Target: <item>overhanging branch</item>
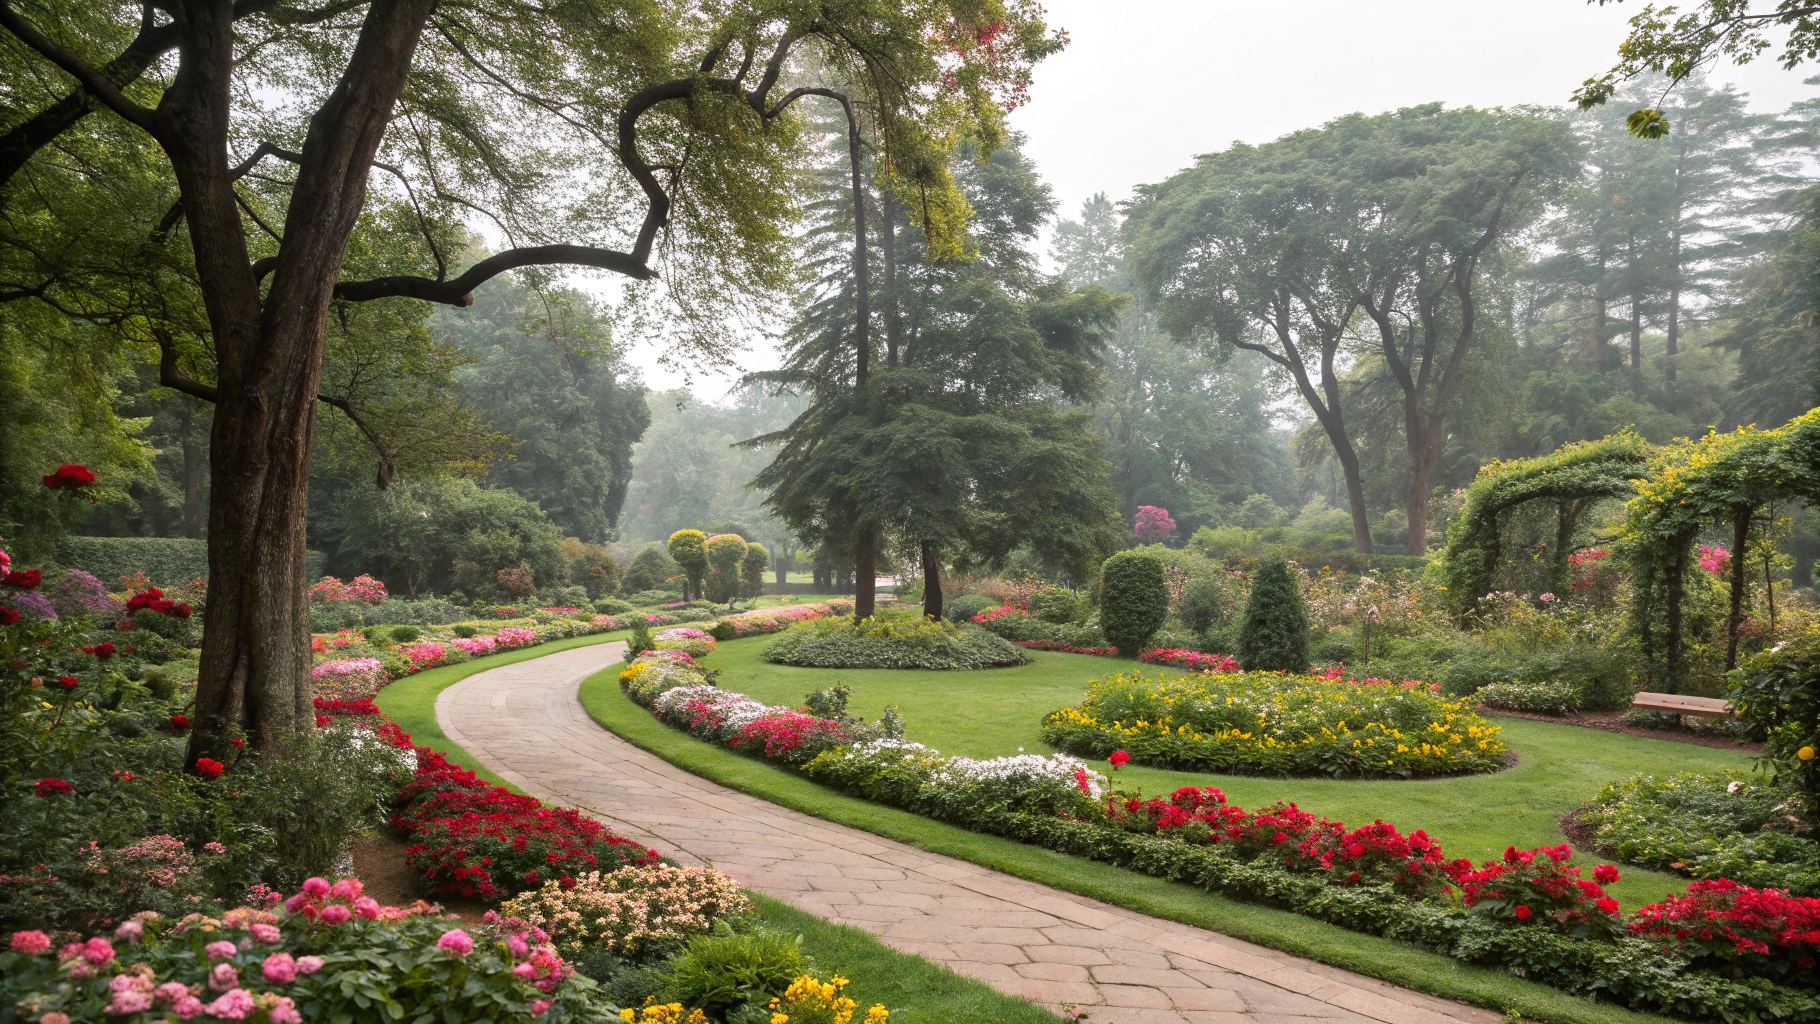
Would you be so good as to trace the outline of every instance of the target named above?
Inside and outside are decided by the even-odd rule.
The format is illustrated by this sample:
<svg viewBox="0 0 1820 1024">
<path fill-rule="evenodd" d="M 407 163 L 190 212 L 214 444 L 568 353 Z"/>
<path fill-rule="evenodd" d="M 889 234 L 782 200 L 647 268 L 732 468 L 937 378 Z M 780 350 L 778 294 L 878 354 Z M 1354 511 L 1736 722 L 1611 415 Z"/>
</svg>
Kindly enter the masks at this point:
<svg viewBox="0 0 1820 1024">
<path fill-rule="evenodd" d="M 462 307 L 473 304 L 472 290 L 501 273 L 529 266 L 575 265 L 613 271 L 638 280 L 647 280 L 655 274 L 638 256 L 619 251 L 568 244 L 521 247 L 500 253 L 479 262 L 453 280 L 439 281 L 417 276 L 391 276 L 362 281 L 341 282 L 335 286 L 335 296 L 343 300 L 359 302 L 397 296 Z"/>
</svg>

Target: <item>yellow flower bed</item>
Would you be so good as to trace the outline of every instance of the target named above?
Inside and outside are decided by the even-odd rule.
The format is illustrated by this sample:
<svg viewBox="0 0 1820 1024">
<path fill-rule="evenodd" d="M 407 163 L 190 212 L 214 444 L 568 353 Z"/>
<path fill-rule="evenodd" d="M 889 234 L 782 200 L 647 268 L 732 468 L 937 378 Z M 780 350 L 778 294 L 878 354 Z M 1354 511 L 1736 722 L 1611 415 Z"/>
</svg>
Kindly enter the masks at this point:
<svg viewBox="0 0 1820 1024">
<path fill-rule="evenodd" d="M 1047 743 L 1082 757 L 1103 757 L 1122 749 L 1136 762 L 1160 767 L 1242 774 L 1354 777 L 1418 777 L 1492 771 L 1503 766 L 1507 750 L 1496 727 L 1479 716 L 1471 698 L 1449 699 L 1422 683 L 1355 682 L 1308 675 L 1233 672 L 1182 676 L 1121 674 L 1092 682 L 1082 704 L 1053 712 L 1043 723 Z"/>
</svg>

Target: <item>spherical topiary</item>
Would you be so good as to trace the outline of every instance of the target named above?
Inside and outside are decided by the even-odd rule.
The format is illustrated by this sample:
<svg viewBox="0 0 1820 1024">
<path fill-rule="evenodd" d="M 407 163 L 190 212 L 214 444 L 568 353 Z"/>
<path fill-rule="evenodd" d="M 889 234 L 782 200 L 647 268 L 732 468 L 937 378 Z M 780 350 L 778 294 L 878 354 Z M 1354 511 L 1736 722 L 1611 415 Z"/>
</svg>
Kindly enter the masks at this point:
<svg viewBox="0 0 1820 1024">
<path fill-rule="evenodd" d="M 1112 556 L 1102 565 L 1100 625 L 1107 640 L 1125 656 L 1136 656 L 1168 618 L 1169 602 L 1163 562 L 1154 555 L 1127 551 Z"/>
<path fill-rule="evenodd" d="M 1283 558 L 1277 557 L 1264 562 L 1253 574 L 1250 594 L 1240 632 L 1238 656 L 1243 668 L 1249 671 L 1270 670 L 1305 672 L 1309 666 L 1309 628 L 1297 578 Z"/>
<path fill-rule="evenodd" d="M 1223 593 L 1217 581 L 1204 575 L 1190 579 L 1185 586 L 1177 608 L 1177 616 L 1191 632 L 1203 633 L 1219 623 L 1223 614 Z"/>
<path fill-rule="evenodd" d="M 944 617 L 956 623 L 968 622 L 972 617 L 990 608 L 997 607 L 999 603 L 977 594 L 968 594 L 945 601 Z"/>
<path fill-rule="evenodd" d="M 748 542 L 739 534 L 717 534 L 704 541 L 704 551 L 709 567 L 706 594 L 709 600 L 716 602 L 731 602 L 739 596 L 742 580 L 741 570 L 748 553 Z"/>
<path fill-rule="evenodd" d="M 390 636 L 394 643 L 413 643 L 421 637 L 421 630 L 413 625 L 399 625 L 391 627 Z"/>
</svg>

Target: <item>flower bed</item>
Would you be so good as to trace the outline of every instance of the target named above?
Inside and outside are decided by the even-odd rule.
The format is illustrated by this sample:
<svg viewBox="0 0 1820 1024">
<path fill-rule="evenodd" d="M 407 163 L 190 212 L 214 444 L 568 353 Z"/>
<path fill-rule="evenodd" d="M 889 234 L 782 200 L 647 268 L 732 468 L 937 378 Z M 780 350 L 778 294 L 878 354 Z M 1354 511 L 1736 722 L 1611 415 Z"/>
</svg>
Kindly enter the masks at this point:
<svg viewBox="0 0 1820 1024">
<path fill-rule="evenodd" d="M 1423 684 L 1394 684 L 1331 679 L 1325 676 L 1235 672 L 1174 677 L 1122 673 L 1093 682 L 1081 704 L 1051 713 L 1043 722 L 1045 742 L 1081 756 L 1102 757 L 1122 749 L 1136 762 L 1164 767 L 1243 774 L 1408 778 L 1498 770 L 1506 752 L 1498 730 L 1475 713 L 1470 700 L 1449 700 Z"/>
<path fill-rule="evenodd" d="M 1803 896 L 1820 896 L 1820 844 L 1796 833 L 1798 822 L 1790 819 L 1790 793 L 1748 773 L 1737 771 L 1720 773 L 1685 773 L 1660 778 L 1643 774 L 1604 786 L 1596 797 L 1573 813 L 1578 825 L 1590 831 L 1591 842 L 1602 854 L 1633 864 L 1709 879 L 1726 878 L 1751 885 L 1782 888 Z"/>
<path fill-rule="evenodd" d="M 1447 856 L 1429 836 L 1379 820 L 1357 829 L 1283 802 L 1253 811 L 1229 804 L 1219 789 L 1186 787 L 1162 799 L 1105 790 L 1105 777 L 1067 754 L 986 759 L 949 758 L 923 745 L 887 735 L 827 746 L 804 764 L 797 753 L 746 745 L 751 755 L 797 765 L 804 775 L 831 788 L 970 829 L 1088 858 L 1250 901 L 1276 905 L 1350 929 L 1409 941 L 1467 962 L 1503 968 L 1566 990 L 1693 1018 L 1735 1022 L 1810 1019 L 1820 1015 L 1816 971 L 1800 969 L 1820 942 L 1820 901 L 1739 886 L 1690 890 L 1689 896 L 1642 908 L 1629 917 L 1603 887 L 1620 879 L 1617 867 L 1604 863 L 1586 873 L 1567 846 L 1505 852 L 1502 858 L 1477 865 Z M 633 700 L 699 737 L 719 740 L 770 710 L 749 698 L 707 685 L 699 672 L 673 663 L 639 662 L 622 671 L 622 686 Z M 1329 682 L 1322 685 L 1429 698 L 1428 688 Z M 1716 926 L 1688 924 L 1703 919 L 1723 920 L 1744 943 L 1729 938 Z M 1733 942 L 1722 965 L 1712 935 Z"/>
<path fill-rule="evenodd" d="M 758 635 L 767 635 L 784 631 L 796 623 L 849 614 L 852 610 L 852 602 L 847 600 L 834 600 L 826 603 L 754 610 L 718 619 L 708 632 L 716 640 L 723 641 Z"/>
<path fill-rule="evenodd" d="M 712 868 L 659 864 L 607 873 L 591 872 L 566 888 L 554 881 L 505 903 L 500 910 L 547 930 L 560 953 L 578 956 L 594 945 L 627 959 L 649 959 L 654 953 L 675 951 L 691 935 L 710 933 L 716 921 L 752 914 L 755 908 L 734 880 Z"/>
<path fill-rule="evenodd" d="M 931 620 L 908 614 L 874 616 L 857 623 L 845 618 L 798 623 L 769 644 L 762 653 L 763 658 L 774 663 L 823 668 L 895 668 L 949 670 L 977 669 L 1025 664 L 1031 659 L 1020 648 L 982 629 L 961 627 L 944 620 Z"/>
<path fill-rule="evenodd" d="M 528 1021 L 607 1020 L 610 1009 L 594 987 L 565 964 L 542 930 L 511 919 L 466 926 L 432 913 L 426 904 L 389 908 L 364 895 L 359 880 L 310 878 L 299 892 L 274 909 L 241 907 L 214 919 L 196 913 L 176 920 L 150 912 L 132 916 L 111 934 L 56 946 L 42 931 L 17 931 L 0 957 L 0 1001 L 40 1024 L 117 1020 L 249 1020 L 275 1024 L 300 1024 L 304 1020 L 366 1020 L 382 1009 L 391 1019 Z"/>
<path fill-rule="evenodd" d="M 1057 640 L 1024 640 L 1014 641 L 1016 645 L 1025 649 L 1110 657 L 1119 655 L 1117 648 L 1110 646 L 1081 646 Z"/>
<path fill-rule="evenodd" d="M 1153 648 L 1144 651 L 1137 656 L 1140 662 L 1186 669 L 1191 671 L 1229 673 L 1240 671 L 1240 664 L 1234 659 L 1224 654 L 1208 654 L 1197 651 L 1178 648 Z"/>
<path fill-rule="evenodd" d="M 654 637 L 655 649 L 681 651 L 695 658 L 706 657 L 716 649 L 716 641 L 708 632 L 692 627 L 675 627 L 659 631 Z"/>
<path fill-rule="evenodd" d="M 378 658 L 354 658 L 350 659 L 335 659 L 317 664 L 312 670 L 315 697 L 331 700 L 355 701 L 372 698 L 391 679 Z"/>
</svg>

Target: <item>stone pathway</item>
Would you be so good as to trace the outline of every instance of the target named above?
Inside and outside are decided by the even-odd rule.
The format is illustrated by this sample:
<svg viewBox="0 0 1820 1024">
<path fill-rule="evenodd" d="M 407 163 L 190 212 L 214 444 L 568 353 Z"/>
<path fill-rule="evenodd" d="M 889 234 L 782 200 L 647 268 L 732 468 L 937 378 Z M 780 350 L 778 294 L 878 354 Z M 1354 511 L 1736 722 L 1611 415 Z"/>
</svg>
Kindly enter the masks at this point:
<svg viewBox="0 0 1820 1024">
<path fill-rule="evenodd" d="M 1503 1015 L 1423 995 L 1212 932 L 1146 916 L 792 811 L 689 774 L 601 728 L 589 718 L 576 697 L 580 681 L 622 657 L 623 643 L 583 647 L 475 674 L 441 693 L 435 709 L 445 734 L 513 784 L 549 802 L 587 809 L 622 833 L 681 861 L 710 863 L 750 887 L 820 916 L 869 931 L 887 943 L 1058 1010 L 1082 1008 L 1092 1024 L 1365 1024 L 1500 1024 Z"/>
</svg>

